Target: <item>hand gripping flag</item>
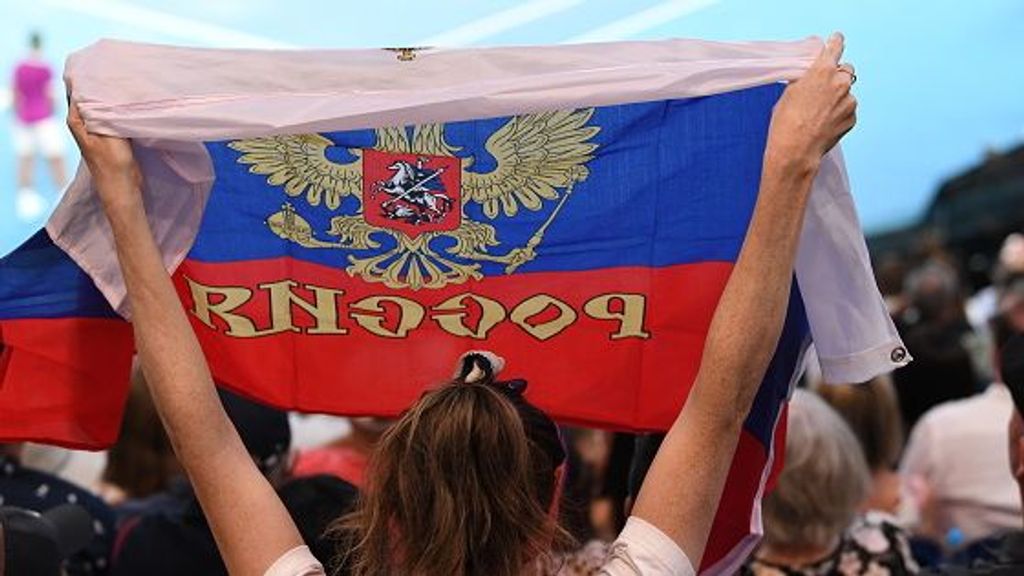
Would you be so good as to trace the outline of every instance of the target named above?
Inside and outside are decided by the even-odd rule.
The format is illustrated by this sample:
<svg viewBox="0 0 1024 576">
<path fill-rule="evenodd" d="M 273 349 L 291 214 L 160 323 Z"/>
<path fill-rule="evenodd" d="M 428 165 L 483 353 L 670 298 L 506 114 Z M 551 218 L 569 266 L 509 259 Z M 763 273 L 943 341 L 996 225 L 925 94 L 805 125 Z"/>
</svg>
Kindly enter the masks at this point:
<svg viewBox="0 0 1024 576">
<path fill-rule="evenodd" d="M 89 130 L 131 138 L 145 178 L 145 198 L 157 242 L 218 382 L 281 408 L 348 414 L 395 415 L 448 374 L 455 359 L 468 349 L 487 348 L 506 356 L 511 372 L 530 380 L 529 398 L 562 422 L 632 430 L 664 430 L 678 413 L 696 374 L 708 325 L 744 239 L 757 194 L 768 125 L 785 80 L 798 77 L 819 51 L 819 42 L 726 44 L 671 40 L 666 42 L 500 49 L 291 52 L 219 51 L 101 42 L 70 57 L 66 70 Z M 129 309 L 107 226 L 83 167 L 45 230 L 0 262 L 0 325 L 5 370 L 0 391 L 0 436 L 99 447 L 112 441 L 127 381 Z M 812 336 L 826 377 L 831 381 L 860 382 L 909 360 L 876 291 L 838 148 L 825 157 L 805 219 L 788 318 L 774 358 L 744 428 L 703 568 L 730 574 L 751 548 L 761 530 L 759 503 L 777 458 L 784 404 Z"/>
</svg>

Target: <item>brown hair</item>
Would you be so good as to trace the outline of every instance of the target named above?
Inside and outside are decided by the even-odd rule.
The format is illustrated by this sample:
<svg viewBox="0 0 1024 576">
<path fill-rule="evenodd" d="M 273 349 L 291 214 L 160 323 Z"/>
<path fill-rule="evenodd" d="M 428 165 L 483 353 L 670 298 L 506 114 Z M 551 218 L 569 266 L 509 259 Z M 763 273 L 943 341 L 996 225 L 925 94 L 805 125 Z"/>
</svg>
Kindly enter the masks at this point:
<svg viewBox="0 0 1024 576">
<path fill-rule="evenodd" d="M 427 392 L 384 434 L 370 462 L 365 489 L 354 512 L 334 525 L 332 532 L 343 537 L 342 564 L 356 576 L 387 575 L 446 576 L 464 574 L 518 576 L 529 563 L 545 556 L 554 545 L 565 543 L 569 538 L 548 510 L 555 496 L 555 468 L 560 464 L 549 440 L 555 425 L 518 395 L 523 390 L 514 383 L 490 383 L 490 371 L 483 382 L 467 384 L 464 376 L 439 389 Z M 535 422 L 534 418 L 543 418 L 547 424 Z"/>
<path fill-rule="evenodd" d="M 891 381 L 887 376 L 879 376 L 863 384 L 855 385 L 819 385 L 815 390 L 828 404 L 840 414 L 853 431 L 861 446 L 870 469 L 874 471 L 893 468 L 897 463 L 903 447 L 903 431 L 898 399 Z"/>
<path fill-rule="evenodd" d="M 140 369 L 136 365 L 132 373 L 132 382 L 125 409 L 118 440 L 109 450 L 106 467 L 102 475 L 103 480 L 120 488 L 130 498 L 141 498 L 167 489 L 170 479 L 182 472 L 156 410 Z"/>
</svg>

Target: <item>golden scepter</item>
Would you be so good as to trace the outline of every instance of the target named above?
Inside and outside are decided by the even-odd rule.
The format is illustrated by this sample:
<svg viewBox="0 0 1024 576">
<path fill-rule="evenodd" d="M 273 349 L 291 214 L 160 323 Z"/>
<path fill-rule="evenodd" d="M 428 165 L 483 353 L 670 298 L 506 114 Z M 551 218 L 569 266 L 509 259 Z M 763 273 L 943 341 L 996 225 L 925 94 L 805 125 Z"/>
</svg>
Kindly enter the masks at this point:
<svg viewBox="0 0 1024 576">
<path fill-rule="evenodd" d="M 517 268 L 524 264 L 533 260 L 536 256 L 535 249 L 543 240 L 546 231 L 559 213 L 563 206 L 571 195 L 573 191 L 577 179 L 574 175 L 570 180 L 561 199 L 556 205 L 549 216 L 529 239 L 523 247 L 513 251 L 514 255 L 510 253 L 514 259 L 506 266 L 505 270 L 506 274 L 511 274 L 515 272 Z"/>
</svg>

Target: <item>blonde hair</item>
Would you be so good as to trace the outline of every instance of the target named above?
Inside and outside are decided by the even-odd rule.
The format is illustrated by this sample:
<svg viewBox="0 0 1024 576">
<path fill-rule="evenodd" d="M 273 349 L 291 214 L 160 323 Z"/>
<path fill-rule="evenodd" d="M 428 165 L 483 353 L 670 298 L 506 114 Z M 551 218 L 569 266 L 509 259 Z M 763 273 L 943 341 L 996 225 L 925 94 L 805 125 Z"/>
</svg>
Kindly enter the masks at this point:
<svg viewBox="0 0 1024 576">
<path fill-rule="evenodd" d="M 860 446 L 850 429 L 839 415 L 815 394 L 802 390 L 796 390 L 790 403 L 784 467 L 774 491 L 766 497 L 763 504 L 765 543 L 776 548 L 798 549 L 827 547 L 853 522 L 859 506 L 869 494 L 871 477 Z"/>
</svg>

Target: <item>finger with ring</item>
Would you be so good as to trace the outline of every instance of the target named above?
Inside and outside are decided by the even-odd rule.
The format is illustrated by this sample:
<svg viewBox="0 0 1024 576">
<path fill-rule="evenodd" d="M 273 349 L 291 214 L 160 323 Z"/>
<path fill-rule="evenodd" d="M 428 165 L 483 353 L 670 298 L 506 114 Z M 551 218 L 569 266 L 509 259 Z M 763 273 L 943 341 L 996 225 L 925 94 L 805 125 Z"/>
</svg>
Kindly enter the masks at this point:
<svg viewBox="0 0 1024 576">
<path fill-rule="evenodd" d="M 852 65 L 848 63 L 844 63 L 837 66 L 837 71 L 847 73 L 850 77 L 850 83 L 851 85 L 855 84 L 857 80 L 857 76 Z"/>
</svg>

